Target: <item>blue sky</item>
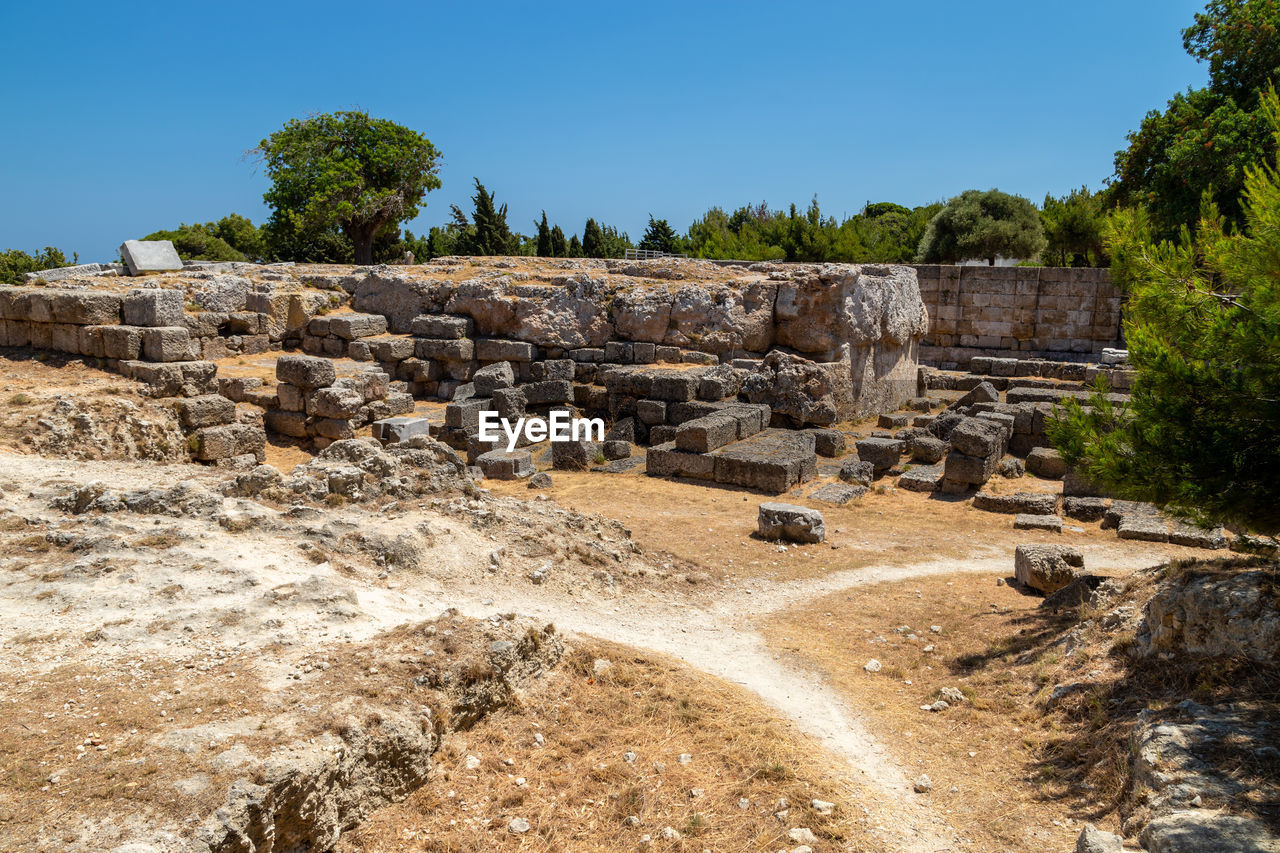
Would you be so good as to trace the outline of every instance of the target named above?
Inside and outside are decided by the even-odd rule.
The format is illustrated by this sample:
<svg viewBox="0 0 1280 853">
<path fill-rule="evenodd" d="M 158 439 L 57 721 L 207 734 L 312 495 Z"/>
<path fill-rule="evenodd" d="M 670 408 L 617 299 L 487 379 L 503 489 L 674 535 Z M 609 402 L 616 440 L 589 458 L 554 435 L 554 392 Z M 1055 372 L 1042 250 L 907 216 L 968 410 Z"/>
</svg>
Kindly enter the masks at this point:
<svg viewBox="0 0 1280 853">
<path fill-rule="evenodd" d="M 711 205 L 806 203 L 815 192 L 829 214 L 855 214 L 867 200 L 922 204 L 968 189 L 996 187 L 1040 200 L 1084 183 L 1101 186 L 1127 131 L 1181 88 L 1202 85 L 1208 71 L 1182 52 L 1180 34 L 1204 0 L 1078 0 L 1072 3 L 985 2 L 701 3 L 206 3 L 124 4 L 14 1 L 0 8 L 0 249 L 57 246 L 91 261 L 112 259 L 121 240 L 234 211 L 264 221 L 266 178 L 243 153 L 292 116 L 357 107 L 420 130 L 443 151 L 442 181 L 411 230 L 445 222 L 451 202 L 469 210 L 474 175 L 508 205 L 511 226 L 528 234 L 541 209 L 572 234 L 592 215 L 639 238 L 650 211 L 682 230 Z"/>
</svg>

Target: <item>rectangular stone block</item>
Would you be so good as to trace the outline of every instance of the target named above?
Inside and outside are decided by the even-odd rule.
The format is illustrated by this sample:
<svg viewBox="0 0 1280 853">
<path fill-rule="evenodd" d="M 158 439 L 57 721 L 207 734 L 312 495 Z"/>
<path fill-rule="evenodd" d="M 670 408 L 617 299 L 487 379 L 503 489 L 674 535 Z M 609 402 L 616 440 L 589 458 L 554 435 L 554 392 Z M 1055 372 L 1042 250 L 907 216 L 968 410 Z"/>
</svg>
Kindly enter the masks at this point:
<svg viewBox="0 0 1280 853">
<path fill-rule="evenodd" d="M 368 341 L 372 357 L 376 360 L 382 362 L 397 362 L 415 356 L 415 342 L 409 338 L 388 338 Z"/>
<path fill-rule="evenodd" d="M 143 358 L 148 361 L 165 362 L 189 361 L 195 358 L 197 354 L 193 348 L 188 330 L 183 326 L 170 327 L 148 328 L 141 330 Z"/>
<path fill-rule="evenodd" d="M 680 451 L 673 442 L 650 447 L 646 456 L 646 473 L 651 476 L 682 477 L 704 480 L 713 479 L 716 465 L 715 457 L 705 454 Z"/>
<path fill-rule="evenodd" d="M 425 338 L 448 339 L 459 339 L 469 337 L 473 334 L 473 322 L 470 317 L 458 315 L 420 315 L 411 322 L 411 333 L 415 336 Z"/>
<path fill-rule="evenodd" d="M 124 325 L 102 327 L 102 335 L 104 354 L 106 358 L 125 360 L 135 360 L 139 358 L 142 344 L 141 329 L 136 327 Z"/>
<path fill-rule="evenodd" d="M 387 321 L 385 316 L 377 314 L 342 314 L 329 317 L 328 333 L 347 341 L 385 334 L 387 330 Z"/>
<path fill-rule="evenodd" d="M 573 388 L 571 382 L 564 380 L 548 380 L 548 381 L 529 383 L 521 387 L 525 395 L 528 405 L 533 406 L 566 403 L 573 402 Z"/>
<path fill-rule="evenodd" d="M 183 269 L 183 263 L 171 241 L 165 240 L 146 241 L 134 240 L 127 240 L 120 246 L 120 253 L 130 276 L 136 276 L 144 273 L 179 270 Z"/>
<path fill-rule="evenodd" d="M 283 435 L 296 438 L 304 438 L 308 437 L 307 416 L 301 411 L 268 410 L 264 416 L 264 421 L 267 428 L 273 432 Z"/>
<path fill-rule="evenodd" d="M 122 311 L 125 325 L 145 327 L 172 327 L 185 326 L 184 315 L 185 295 L 179 289 L 134 289 L 123 298 Z"/>
<path fill-rule="evenodd" d="M 56 322 L 80 325 L 107 325 L 120 323 L 122 314 L 122 300 L 119 295 L 89 291 L 82 292 L 74 291 L 54 294 L 52 302 L 52 311 Z"/>
<path fill-rule="evenodd" d="M 806 432 L 772 429 L 708 454 L 715 459 L 714 478 L 716 482 L 727 485 L 736 485 L 772 494 L 779 494 L 802 482 L 812 479 L 816 474 L 816 459 L 813 436 Z"/>
<path fill-rule="evenodd" d="M 688 421 L 677 428 L 675 444 L 678 449 L 686 452 L 705 453 L 717 449 L 737 440 L 738 436 L 738 423 L 734 418 L 720 414 L 716 414 Z"/>
<path fill-rule="evenodd" d="M 233 401 L 218 394 L 210 394 L 180 399 L 175 406 L 183 427 L 189 430 L 234 423 L 236 417 L 236 407 Z"/>
<path fill-rule="evenodd" d="M 488 362 L 505 361 L 528 362 L 533 360 L 535 352 L 534 346 L 528 342 L 493 339 L 482 339 L 476 342 L 475 357 L 478 361 Z"/>
<path fill-rule="evenodd" d="M 49 324 L 51 337 L 50 348 L 62 352 L 73 354 L 79 354 L 79 327 L 71 324 L 55 323 Z"/>
<path fill-rule="evenodd" d="M 429 436 L 431 423 L 427 417 L 396 417 L 373 422 L 372 427 L 373 437 L 387 444 L 403 442 L 417 436 Z"/>
<path fill-rule="evenodd" d="M 92 325 L 78 326 L 79 332 L 79 351 L 83 355 L 95 358 L 105 358 L 105 353 L 102 330 L 109 327 Z"/>
<path fill-rule="evenodd" d="M 475 342 L 468 338 L 452 339 L 415 338 L 415 350 L 417 357 L 425 359 L 435 359 L 451 362 L 469 362 L 475 357 L 476 349 Z"/>
<path fill-rule="evenodd" d="M 657 399 L 674 402 L 684 402 L 693 400 L 697 391 L 700 375 L 691 371 L 682 372 L 668 371 L 659 371 L 654 374 L 651 381 L 647 396 Z"/>
</svg>

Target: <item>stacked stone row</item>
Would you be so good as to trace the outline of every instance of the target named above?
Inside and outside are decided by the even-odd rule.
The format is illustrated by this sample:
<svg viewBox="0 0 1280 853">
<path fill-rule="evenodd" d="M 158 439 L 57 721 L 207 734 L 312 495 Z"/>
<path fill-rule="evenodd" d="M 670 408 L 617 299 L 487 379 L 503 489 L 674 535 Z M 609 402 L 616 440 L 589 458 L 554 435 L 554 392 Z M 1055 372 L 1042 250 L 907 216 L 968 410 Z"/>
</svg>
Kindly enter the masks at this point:
<svg viewBox="0 0 1280 853">
<path fill-rule="evenodd" d="M 267 410 L 265 420 L 269 429 L 282 435 L 311 440 L 315 447 L 322 448 L 336 440 L 353 438 L 356 430 L 375 421 L 412 412 L 414 408 L 413 397 L 400 386 L 393 387 L 389 376 L 378 368 L 367 369 L 352 376 L 338 378 L 334 363 L 328 359 L 302 355 L 283 355 L 276 362 L 275 405 Z"/>
</svg>

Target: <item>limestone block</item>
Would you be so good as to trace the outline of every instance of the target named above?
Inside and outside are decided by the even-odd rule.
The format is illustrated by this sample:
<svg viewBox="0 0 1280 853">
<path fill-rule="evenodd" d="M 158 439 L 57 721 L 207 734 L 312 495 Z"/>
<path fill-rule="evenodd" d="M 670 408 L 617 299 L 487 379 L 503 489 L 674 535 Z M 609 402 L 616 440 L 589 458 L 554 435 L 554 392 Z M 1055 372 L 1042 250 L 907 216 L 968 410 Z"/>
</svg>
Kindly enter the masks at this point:
<svg viewBox="0 0 1280 853">
<path fill-rule="evenodd" d="M 120 253 L 129 275 L 136 276 L 148 272 L 154 272 L 178 270 L 183 269 L 183 263 L 171 241 L 165 240 L 148 241 L 128 240 L 120 246 Z"/>
</svg>

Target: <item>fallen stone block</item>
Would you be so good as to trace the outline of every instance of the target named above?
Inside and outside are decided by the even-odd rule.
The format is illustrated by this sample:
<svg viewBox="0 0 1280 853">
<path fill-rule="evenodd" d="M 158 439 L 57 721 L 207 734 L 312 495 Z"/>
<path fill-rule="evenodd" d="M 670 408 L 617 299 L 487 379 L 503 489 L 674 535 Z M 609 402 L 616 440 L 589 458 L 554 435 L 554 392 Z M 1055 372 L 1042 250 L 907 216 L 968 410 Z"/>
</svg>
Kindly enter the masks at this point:
<svg viewBox="0 0 1280 853">
<path fill-rule="evenodd" d="M 593 442 L 582 440 L 572 440 L 568 441 L 551 441 L 551 451 L 552 467 L 558 470 L 587 470 L 596 460 L 598 449 Z"/>
<path fill-rule="evenodd" d="M 623 440 L 605 440 L 602 445 L 602 454 L 606 460 L 614 461 L 629 458 L 632 454 L 632 442 Z"/>
<path fill-rule="evenodd" d="M 819 456 L 834 458 L 844 455 L 846 451 L 846 439 L 844 434 L 836 429 L 814 428 L 809 430 L 813 434 L 815 441 L 815 451 Z"/>
<path fill-rule="evenodd" d="M 481 412 L 491 410 L 491 401 L 486 398 L 474 398 L 448 404 L 445 409 L 445 426 L 454 429 L 478 429 Z"/>
<path fill-rule="evenodd" d="M 1062 518 L 1056 515 L 1017 514 L 1014 520 L 1014 529 L 1029 530 L 1043 530 L 1058 533 L 1062 532 Z"/>
<path fill-rule="evenodd" d="M 953 448 L 957 451 L 971 457 L 986 457 L 1003 453 L 1006 437 L 1004 429 L 995 422 L 975 417 L 964 419 L 951 430 L 949 440 Z"/>
<path fill-rule="evenodd" d="M 838 505 L 844 505 L 866 494 L 868 490 L 865 486 L 854 485 L 839 483 L 828 483 L 809 494 L 810 499 Z"/>
<path fill-rule="evenodd" d="M 913 462 L 922 463 L 926 465 L 934 465 L 941 462 L 947 453 L 948 445 L 945 441 L 926 434 L 917 434 L 908 439 L 907 448 Z"/>
<path fill-rule="evenodd" d="M 1169 542 L 1176 545 L 1214 550 L 1227 548 L 1227 541 L 1222 527 L 1206 528 L 1190 523 L 1174 521 L 1169 532 Z"/>
<path fill-rule="evenodd" d="M 871 485 L 875 476 L 875 469 L 871 462 L 854 459 L 844 461 L 839 470 L 838 477 L 845 482 L 866 487 Z"/>
<path fill-rule="evenodd" d="M 709 480 L 714 478 L 716 458 L 709 454 L 680 451 L 672 441 L 649 448 L 646 457 L 646 472 L 649 476 L 670 477 L 683 477 L 696 479 Z"/>
<path fill-rule="evenodd" d="M 1055 592 L 1075 580 L 1084 566 L 1083 554 L 1072 546 L 1029 544 L 1017 546 L 1015 550 L 1015 579 L 1023 585 L 1047 594 Z"/>
<path fill-rule="evenodd" d="M 1121 517 L 1116 529 L 1118 538 L 1129 540 L 1160 542 L 1169 542 L 1169 525 L 1165 518 L 1158 515 L 1127 514 Z"/>
<path fill-rule="evenodd" d="M 816 477 L 817 465 L 812 436 L 805 432 L 776 429 L 770 429 L 707 454 L 714 459 L 714 478 L 717 483 L 740 486 L 778 495 L 802 482 L 806 482 Z"/>
<path fill-rule="evenodd" d="M 943 475 L 943 466 L 939 464 L 932 465 L 914 465 L 904 472 L 898 479 L 897 483 L 898 487 L 906 490 L 920 492 L 932 492 L 939 488 Z"/>
<path fill-rule="evenodd" d="M 871 463 L 877 476 L 898 464 L 905 447 L 905 442 L 895 439 L 873 437 L 858 440 L 854 443 L 860 460 Z"/>
<path fill-rule="evenodd" d="M 885 413 L 878 416 L 877 426 L 884 429 L 897 430 L 909 426 L 912 419 L 912 415 L 901 413 Z"/>
<path fill-rule="evenodd" d="M 973 457 L 954 450 L 946 455 L 944 465 L 944 479 L 952 482 L 969 486 L 980 486 L 986 483 L 997 470 L 1000 457 L 997 453 L 987 457 Z"/>
<path fill-rule="evenodd" d="M 136 276 L 149 272 L 174 271 L 183 269 L 183 263 L 171 241 L 165 240 L 127 240 L 121 246 L 119 251 L 130 276 Z"/>
<path fill-rule="evenodd" d="M 497 480 L 516 480 L 531 476 L 535 473 L 531 453 L 526 450 L 515 450 L 510 452 L 498 449 L 479 454 L 476 461 L 486 477 Z"/>
<path fill-rule="evenodd" d="M 1063 498 L 1063 514 L 1072 519 L 1085 522 L 1093 522 L 1101 520 L 1105 516 L 1109 503 L 1108 499 L 1097 497 L 1088 497 L 1072 496 Z"/>
<path fill-rule="evenodd" d="M 665 401 L 642 399 L 637 401 L 637 417 L 644 423 L 648 425 L 659 425 L 665 423 L 666 417 L 666 405 Z"/>
<path fill-rule="evenodd" d="M 1028 493 L 1024 492 L 1006 495 L 1001 495 L 984 492 L 974 494 L 973 503 L 974 508 L 990 512 L 1013 514 L 1052 515 L 1056 513 L 1058 496 L 1054 494 Z"/>
<path fill-rule="evenodd" d="M 760 505 L 758 519 L 758 532 L 761 538 L 772 541 L 782 540 L 810 544 L 822 543 L 825 539 L 825 523 L 822 515 L 818 510 L 782 503 L 765 503 Z"/>
<path fill-rule="evenodd" d="M 1026 462 L 1027 470 L 1035 476 L 1047 479 L 1060 479 L 1066 474 L 1066 465 L 1060 454 L 1056 449 L 1044 447 L 1038 447 L 1031 450 L 1027 455 Z"/>
</svg>

